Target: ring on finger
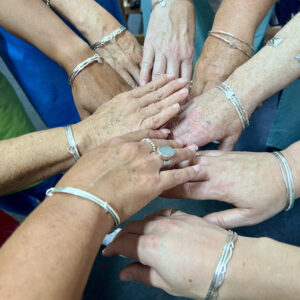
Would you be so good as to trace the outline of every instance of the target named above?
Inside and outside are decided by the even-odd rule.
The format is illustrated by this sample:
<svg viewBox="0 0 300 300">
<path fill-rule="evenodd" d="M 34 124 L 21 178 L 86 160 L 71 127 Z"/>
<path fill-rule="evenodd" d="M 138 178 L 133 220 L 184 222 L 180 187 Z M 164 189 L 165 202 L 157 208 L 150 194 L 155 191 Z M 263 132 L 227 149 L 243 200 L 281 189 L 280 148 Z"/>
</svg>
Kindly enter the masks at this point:
<svg viewBox="0 0 300 300">
<path fill-rule="evenodd" d="M 153 141 L 149 138 L 145 138 L 141 140 L 141 142 L 145 142 L 151 145 L 152 149 L 152 152 L 156 152 L 156 147 Z"/>
<path fill-rule="evenodd" d="M 171 160 L 163 160 L 163 167 L 166 168 L 171 164 Z"/>
<path fill-rule="evenodd" d="M 159 146 L 156 151 L 160 159 L 164 160 L 162 161 L 167 161 L 171 159 L 175 154 L 175 150 L 171 147 L 167 145 L 162 145 L 164 146 Z"/>
</svg>

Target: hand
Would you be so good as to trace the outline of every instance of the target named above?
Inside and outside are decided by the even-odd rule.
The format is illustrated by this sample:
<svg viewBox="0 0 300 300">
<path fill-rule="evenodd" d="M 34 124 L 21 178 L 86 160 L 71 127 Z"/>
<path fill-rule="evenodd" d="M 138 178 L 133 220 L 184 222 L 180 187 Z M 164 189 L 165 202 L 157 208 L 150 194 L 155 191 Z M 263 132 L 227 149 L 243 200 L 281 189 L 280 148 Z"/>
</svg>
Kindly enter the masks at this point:
<svg viewBox="0 0 300 300">
<path fill-rule="evenodd" d="M 219 149 L 228 151 L 233 149 L 234 145 L 241 134 L 243 129 L 241 122 L 235 109 L 231 102 L 227 100 L 222 92 L 217 89 L 212 89 L 199 97 L 195 98 L 188 103 L 183 111 L 175 120 L 171 122 L 171 130 L 176 140 L 184 144 L 196 144 L 200 147 L 216 140 L 220 141 Z"/>
<path fill-rule="evenodd" d="M 75 103 L 81 119 L 85 119 L 92 114 L 98 109 L 100 105 L 110 100 L 115 96 L 123 92 L 130 90 L 130 88 L 122 79 L 119 75 L 104 62 L 102 64 L 94 63 L 87 67 L 79 73 L 74 80 L 72 88 L 72 91 L 74 98 Z"/>
<path fill-rule="evenodd" d="M 104 144 L 83 156 L 67 173 L 57 185 L 62 187 L 69 186 L 84 190 L 97 196 L 110 204 L 117 212 L 123 221 L 135 213 L 164 191 L 190 180 L 195 176 L 199 166 L 188 167 L 184 169 L 160 171 L 163 167 L 163 160 L 159 158 L 157 154 L 152 152 L 152 146 L 145 142 L 140 142 L 144 138 L 151 138 L 156 147 L 163 145 L 169 145 L 175 150 L 175 154 L 171 159 L 171 167 L 185 160 L 192 158 L 195 154 L 197 147 L 184 148 L 179 144 L 174 141 L 164 139 L 168 136 L 165 130 L 161 131 L 145 130 L 144 131 L 134 132 L 129 134 L 112 140 Z"/>
<path fill-rule="evenodd" d="M 144 87 L 139 87 L 131 91 L 118 95 L 110 101 L 100 106 L 98 110 L 92 116 L 77 124 L 73 125 L 75 138 L 79 145 L 78 146 L 81 153 L 84 153 L 96 147 L 102 143 L 113 138 L 124 134 L 142 129 L 158 129 L 177 114 L 180 110 L 180 103 L 184 101 L 188 96 L 187 82 L 184 80 L 174 80 L 174 77 L 163 75 Z M 82 138 L 85 142 L 81 143 Z"/>
<path fill-rule="evenodd" d="M 189 0 L 176 0 L 172 1 L 167 1 L 166 7 L 161 7 L 157 4 L 153 9 L 150 19 L 144 46 L 144 53 L 141 67 L 140 84 L 143 85 L 152 80 L 157 74 L 166 73 L 174 75 L 177 78 L 182 77 L 189 81 L 192 75 L 195 31 L 195 19 L 193 2 Z"/>
<path fill-rule="evenodd" d="M 178 211 L 171 215 L 172 210 L 165 210 L 149 216 L 144 221 L 134 221 L 126 225 L 112 243 L 108 245 L 102 253 L 109 257 L 121 254 L 138 262 L 129 265 L 123 269 L 120 275 L 121 280 L 126 281 L 137 281 L 143 284 L 160 288 L 172 295 L 197 299 L 204 299 L 206 295 L 225 244 L 227 235 L 226 231 L 198 217 L 186 214 L 182 212 Z M 226 275 L 226 279 L 220 291 L 220 298 L 225 299 L 233 299 L 238 289 L 237 286 L 232 287 L 231 274 L 238 275 L 238 271 L 241 267 L 240 265 L 235 269 L 237 263 L 241 264 L 238 249 L 235 249 L 231 260 L 228 265 L 228 271 Z M 240 236 L 236 244 L 236 248 L 240 247 L 244 242 Z M 246 253 L 242 251 L 242 256 Z"/>
<path fill-rule="evenodd" d="M 225 81 L 234 71 L 236 69 L 250 59 L 247 56 L 238 50 L 231 48 L 222 41 L 214 37 L 209 36 L 206 40 L 202 50 L 201 55 L 196 64 L 193 79 L 193 86 L 191 90 L 191 98 L 194 98 Z M 236 43 L 238 43 L 239 47 L 244 48 L 243 43 L 240 43 L 236 40 L 233 41 Z M 226 39 L 231 40 L 231 38 L 226 36 Z M 244 50 L 249 52 L 248 47 Z"/>
<path fill-rule="evenodd" d="M 285 186 L 279 165 L 272 153 L 233 152 L 208 151 L 199 152 L 199 155 L 190 164 L 201 164 L 201 170 L 193 182 L 187 183 L 164 194 L 164 196 L 202 200 L 217 200 L 233 204 L 236 208 L 207 215 L 205 219 L 225 228 L 229 228 L 253 225 L 261 222 L 275 215 L 281 211 L 286 207 L 286 193 Z"/>
</svg>

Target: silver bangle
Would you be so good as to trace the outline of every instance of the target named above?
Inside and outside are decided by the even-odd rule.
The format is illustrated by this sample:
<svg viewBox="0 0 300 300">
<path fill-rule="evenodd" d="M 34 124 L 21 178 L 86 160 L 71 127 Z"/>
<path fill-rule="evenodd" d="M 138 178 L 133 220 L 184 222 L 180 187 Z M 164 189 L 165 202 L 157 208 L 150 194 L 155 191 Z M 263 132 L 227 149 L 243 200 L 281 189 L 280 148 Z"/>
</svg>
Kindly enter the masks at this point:
<svg viewBox="0 0 300 300">
<path fill-rule="evenodd" d="M 80 155 L 78 151 L 77 145 L 74 138 L 72 131 L 71 126 L 66 126 L 65 129 L 69 145 L 68 149 L 67 147 L 67 152 L 73 156 L 76 163 L 80 158 Z"/>
<path fill-rule="evenodd" d="M 97 204 L 104 209 L 106 213 L 109 213 L 112 217 L 114 221 L 115 225 L 113 227 L 111 232 L 113 231 L 120 226 L 120 219 L 117 213 L 108 203 L 97 197 L 85 191 L 76 188 L 68 187 L 58 187 L 56 188 L 51 188 L 46 191 L 46 196 L 50 197 L 55 193 L 64 193 L 74 195 L 91 201 Z"/>
<path fill-rule="evenodd" d="M 275 156 L 280 167 L 286 188 L 286 192 L 287 204 L 285 210 L 288 211 L 292 209 L 294 205 L 295 197 L 295 187 L 292 173 L 288 163 L 286 159 L 282 153 L 278 151 L 274 152 L 273 151 L 274 157 Z"/>
<path fill-rule="evenodd" d="M 93 50 L 95 50 L 101 47 L 108 42 L 113 40 L 120 34 L 127 29 L 125 28 L 127 27 L 121 26 L 118 28 L 110 34 L 109 34 L 97 42 L 91 45 L 90 48 Z"/>
<path fill-rule="evenodd" d="M 211 32 L 210 31 L 208 35 L 216 38 L 221 40 L 227 44 L 228 44 L 230 48 L 238 50 L 245 54 L 247 57 L 252 58 L 253 56 L 253 54 L 251 53 L 249 53 L 244 50 L 240 47 L 235 44 L 237 43 L 232 42 L 225 38 L 217 34 L 215 34 Z"/>
<path fill-rule="evenodd" d="M 74 80 L 77 75 L 85 68 L 92 63 L 96 61 L 98 62 L 96 63 L 102 63 L 102 58 L 98 55 L 100 54 L 95 53 L 93 56 L 87 59 L 76 66 L 69 77 L 69 79 L 68 80 L 70 85 L 72 86 Z"/>
<path fill-rule="evenodd" d="M 237 112 L 242 124 L 243 128 L 244 129 L 249 126 L 249 118 L 248 114 L 241 101 L 239 98 L 228 84 L 224 83 L 216 87 L 221 90 L 225 95 L 226 99 L 230 101 L 233 105 Z"/>
<path fill-rule="evenodd" d="M 43 1 L 47 6 L 51 8 L 51 4 L 50 1 L 52 0 L 43 0 Z"/>
<path fill-rule="evenodd" d="M 224 283 L 225 277 L 227 270 L 227 266 L 232 256 L 235 245 L 236 239 L 237 241 L 238 235 L 234 232 L 230 230 L 229 229 L 227 239 L 220 259 L 217 267 L 212 281 L 207 294 L 205 298 L 205 300 L 216 300 L 218 296 L 218 291 L 222 284 Z"/>
<path fill-rule="evenodd" d="M 152 9 L 158 4 L 162 7 L 166 7 L 167 1 L 168 0 L 156 0 L 156 2 L 152 5 Z"/>
<path fill-rule="evenodd" d="M 255 51 L 254 47 L 244 40 L 228 32 L 227 32 L 220 30 L 212 30 L 214 31 L 209 31 L 209 33 L 221 34 L 227 36 L 231 37 L 241 42 L 247 46 L 254 52 L 255 52 Z"/>
</svg>

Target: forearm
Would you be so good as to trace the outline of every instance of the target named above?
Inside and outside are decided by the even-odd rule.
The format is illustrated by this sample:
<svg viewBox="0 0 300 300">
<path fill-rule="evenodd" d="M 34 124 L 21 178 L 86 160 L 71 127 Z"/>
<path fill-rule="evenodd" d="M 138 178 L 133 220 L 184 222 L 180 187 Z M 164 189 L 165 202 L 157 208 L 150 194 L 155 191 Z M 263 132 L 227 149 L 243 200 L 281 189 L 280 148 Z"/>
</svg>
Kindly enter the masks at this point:
<svg viewBox="0 0 300 300">
<path fill-rule="evenodd" d="M 24 222 L 0 250 L 0 298 L 9 300 L 58 299 L 80 299 L 85 286 L 93 263 L 105 234 L 109 231 L 113 224 L 111 216 L 105 213 L 103 209 L 90 201 L 68 195 L 56 194 L 42 203 Z"/>
<path fill-rule="evenodd" d="M 11 1 L 0 0 L 0 25 L 13 34 L 21 38 L 37 47 L 44 53 L 63 67 L 69 74 L 78 63 L 92 55 L 92 52 L 84 41 L 82 40 L 61 20 L 55 14 L 50 8 L 46 6 L 44 2 L 40 0 L 9 0 Z"/>
<path fill-rule="evenodd" d="M 86 37 L 88 41 L 92 44 L 96 42 L 119 27 L 120 23 L 108 12 L 95 1 L 93 0 L 76 0 L 72 1 L 56 0 L 51 0 L 51 6 L 61 13 Z"/>
<path fill-rule="evenodd" d="M 300 26 L 300 14 L 297 14 L 276 36 L 283 38 L 283 42 L 276 48 L 268 45 L 266 46 L 250 60 L 239 68 L 230 76 L 226 82 L 235 90 L 237 94 L 242 100 L 249 112 L 251 112 L 261 103 L 269 97 L 282 89 L 295 80 L 300 76 L 300 63 L 296 60 L 296 56 L 300 53 L 300 37 L 298 33 Z"/>
</svg>

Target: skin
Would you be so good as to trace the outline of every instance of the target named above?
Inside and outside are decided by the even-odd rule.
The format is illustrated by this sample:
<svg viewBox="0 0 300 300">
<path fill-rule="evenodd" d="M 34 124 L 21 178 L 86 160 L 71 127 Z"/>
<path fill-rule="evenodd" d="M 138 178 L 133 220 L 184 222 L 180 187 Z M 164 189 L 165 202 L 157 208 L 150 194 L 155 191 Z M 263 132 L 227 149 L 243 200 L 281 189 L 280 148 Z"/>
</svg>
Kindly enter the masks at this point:
<svg viewBox="0 0 300 300">
<path fill-rule="evenodd" d="M 0 3 L 0 25 L 13 34 L 32 44 L 64 68 L 69 76 L 79 63 L 94 55 L 94 53 L 85 42 L 81 39 L 48 7 L 40 0 L 19 1 L 15 0 L 9 1 L 2 0 Z M 118 74 L 105 63 L 100 64 L 94 63 L 83 70 L 75 79 L 72 88 L 75 103 L 81 117 L 84 118 L 91 114 L 103 103 L 111 99 L 116 95 L 131 88 L 120 78 Z"/>
<path fill-rule="evenodd" d="M 281 90 L 300 76 L 299 62 L 294 58 L 300 53 L 300 37 L 297 33 L 300 25 L 300 14 L 298 14 L 276 35 L 284 39 L 284 43 L 276 49 L 270 46 L 266 46 L 251 59 L 240 67 L 225 81 L 235 92 L 241 100 L 250 118 L 254 110 L 261 105 L 263 101 L 275 93 Z M 171 129 L 177 141 L 188 144 L 193 143 L 202 146 L 216 140 L 220 141 L 219 149 L 227 151 L 232 150 L 242 131 L 242 125 L 237 113 L 230 101 L 226 100 L 225 96 L 219 89 L 215 88 L 190 101 L 183 112 L 178 116 L 178 120 L 173 125 Z"/>
<path fill-rule="evenodd" d="M 167 1 L 164 8 L 152 1 L 153 8 L 150 19 L 144 46 L 144 52 L 141 66 L 140 83 L 142 85 L 146 84 L 158 74 L 168 73 L 173 75 L 177 78 L 182 77 L 190 81 L 192 74 L 194 49 L 195 29 L 195 23 L 194 6 L 192 0 L 176 0 L 172 1 Z"/>
<path fill-rule="evenodd" d="M 180 108 L 179 104 L 186 99 L 188 95 L 188 91 L 185 87 L 187 82 L 183 80 L 174 80 L 174 78 L 163 75 L 147 85 L 119 95 L 108 102 L 99 107 L 97 111 L 90 117 L 76 124 L 72 125 L 73 134 L 80 154 L 82 155 L 104 143 L 112 138 L 141 129 L 158 129 L 179 112 Z M 0 161 L 0 194 L 4 194 L 13 190 L 27 186 L 49 177 L 67 170 L 74 164 L 74 158 L 67 152 L 68 142 L 64 128 L 53 129 L 32 133 L 19 137 L 7 140 L 0 141 L 0 150 L 2 154 Z M 166 136 L 171 132 L 167 129 L 164 129 Z"/>
<path fill-rule="evenodd" d="M 109 13 L 94 0 L 77 0 L 69 2 L 61 0 L 51 0 L 51 6 L 64 15 L 83 35 L 91 45 L 97 42 L 104 37 L 108 35 L 121 26 L 121 24 Z M 142 58 L 142 49 L 133 34 L 127 31 L 126 31 L 116 37 L 115 42 L 107 42 L 104 46 L 97 49 L 96 51 L 105 61 L 126 83 L 132 87 L 134 87 L 139 83 L 140 65 Z"/>
<path fill-rule="evenodd" d="M 198 152 L 198 156 L 190 164 L 201 164 L 201 170 L 193 181 L 185 184 L 165 193 L 164 196 L 201 200 L 217 200 L 229 203 L 235 206 L 235 208 L 210 214 L 204 218 L 224 228 L 232 228 L 244 226 L 250 226 L 265 221 L 285 209 L 287 205 L 286 193 L 286 189 L 280 167 L 274 155 L 269 153 L 233 152 L 211 151 Z M 300 198 L 300 162 L 298 156 L 300 148 L 300 142 L 297 142 L 282 152 L 286 158 L 291 169 L 295 186 L 295 198 Z"/>
<path fill-rule="evenodd" d="M 149 216 L 145 220 L 129 222 L 114 240 L 103 252 L 104 256 L 112 256 L 121 254 L 137 261 L 122 269 L 120 276 L 123 281 L 136 281 L 148 285 L 160 288 L 172 295 L 197 299 L 204 299 L 206 295 L 225 244 L 227 234 L 225 230 L 201 218 L 178 211 L 174 213 L 170 210 L 165 210 Z M 232 257 L 228 264 L 225 280 L 219 291 L 218 299 L 276 299 L 298 299 L 300 290 L 298 282 L 299 268 L 299 248 L 293 246 L 282 244 L 266 238 L 256 239 L 239 236 L 234 248 Z"/>
<path fill-rule="evenodd" d="M 39 299 L 81 299 L 91 268 L 103 239 L 113 225 L 113 218 L 104 212 L 103 208 L 88 200 L 71 195 L 55 194 L 51 197 L 46 199 L 22 224 L 7 242 L 0 248 L 0 298 L 9 300 L 26 299 L 30 300 Z M 161 131 L 140 131 L 112 140 L 83 156 L 73 168 L 66 173 L 57 186 L 62 187 L 70 186 L 84 190 L 108 202 L 116 210 L 122 222 L 147 204 L 164 190 L 189 180 L 194 177 L 199 167 L 189 167 L 183 170 L 169 170 L 161 171 L 163 162 L 155 153 L 151 153 L 152 149 L 147 143 L 140 142 L 141 138 L 149 137 L 159 144 L 166 144 L 171 142 L 162 139 L 166 136 Z M 172 142 L 177 153 L 172 160 L 176 163 L 193 157 L 195 152 L 188 149 L 179 148 Z"/>
</svg>

